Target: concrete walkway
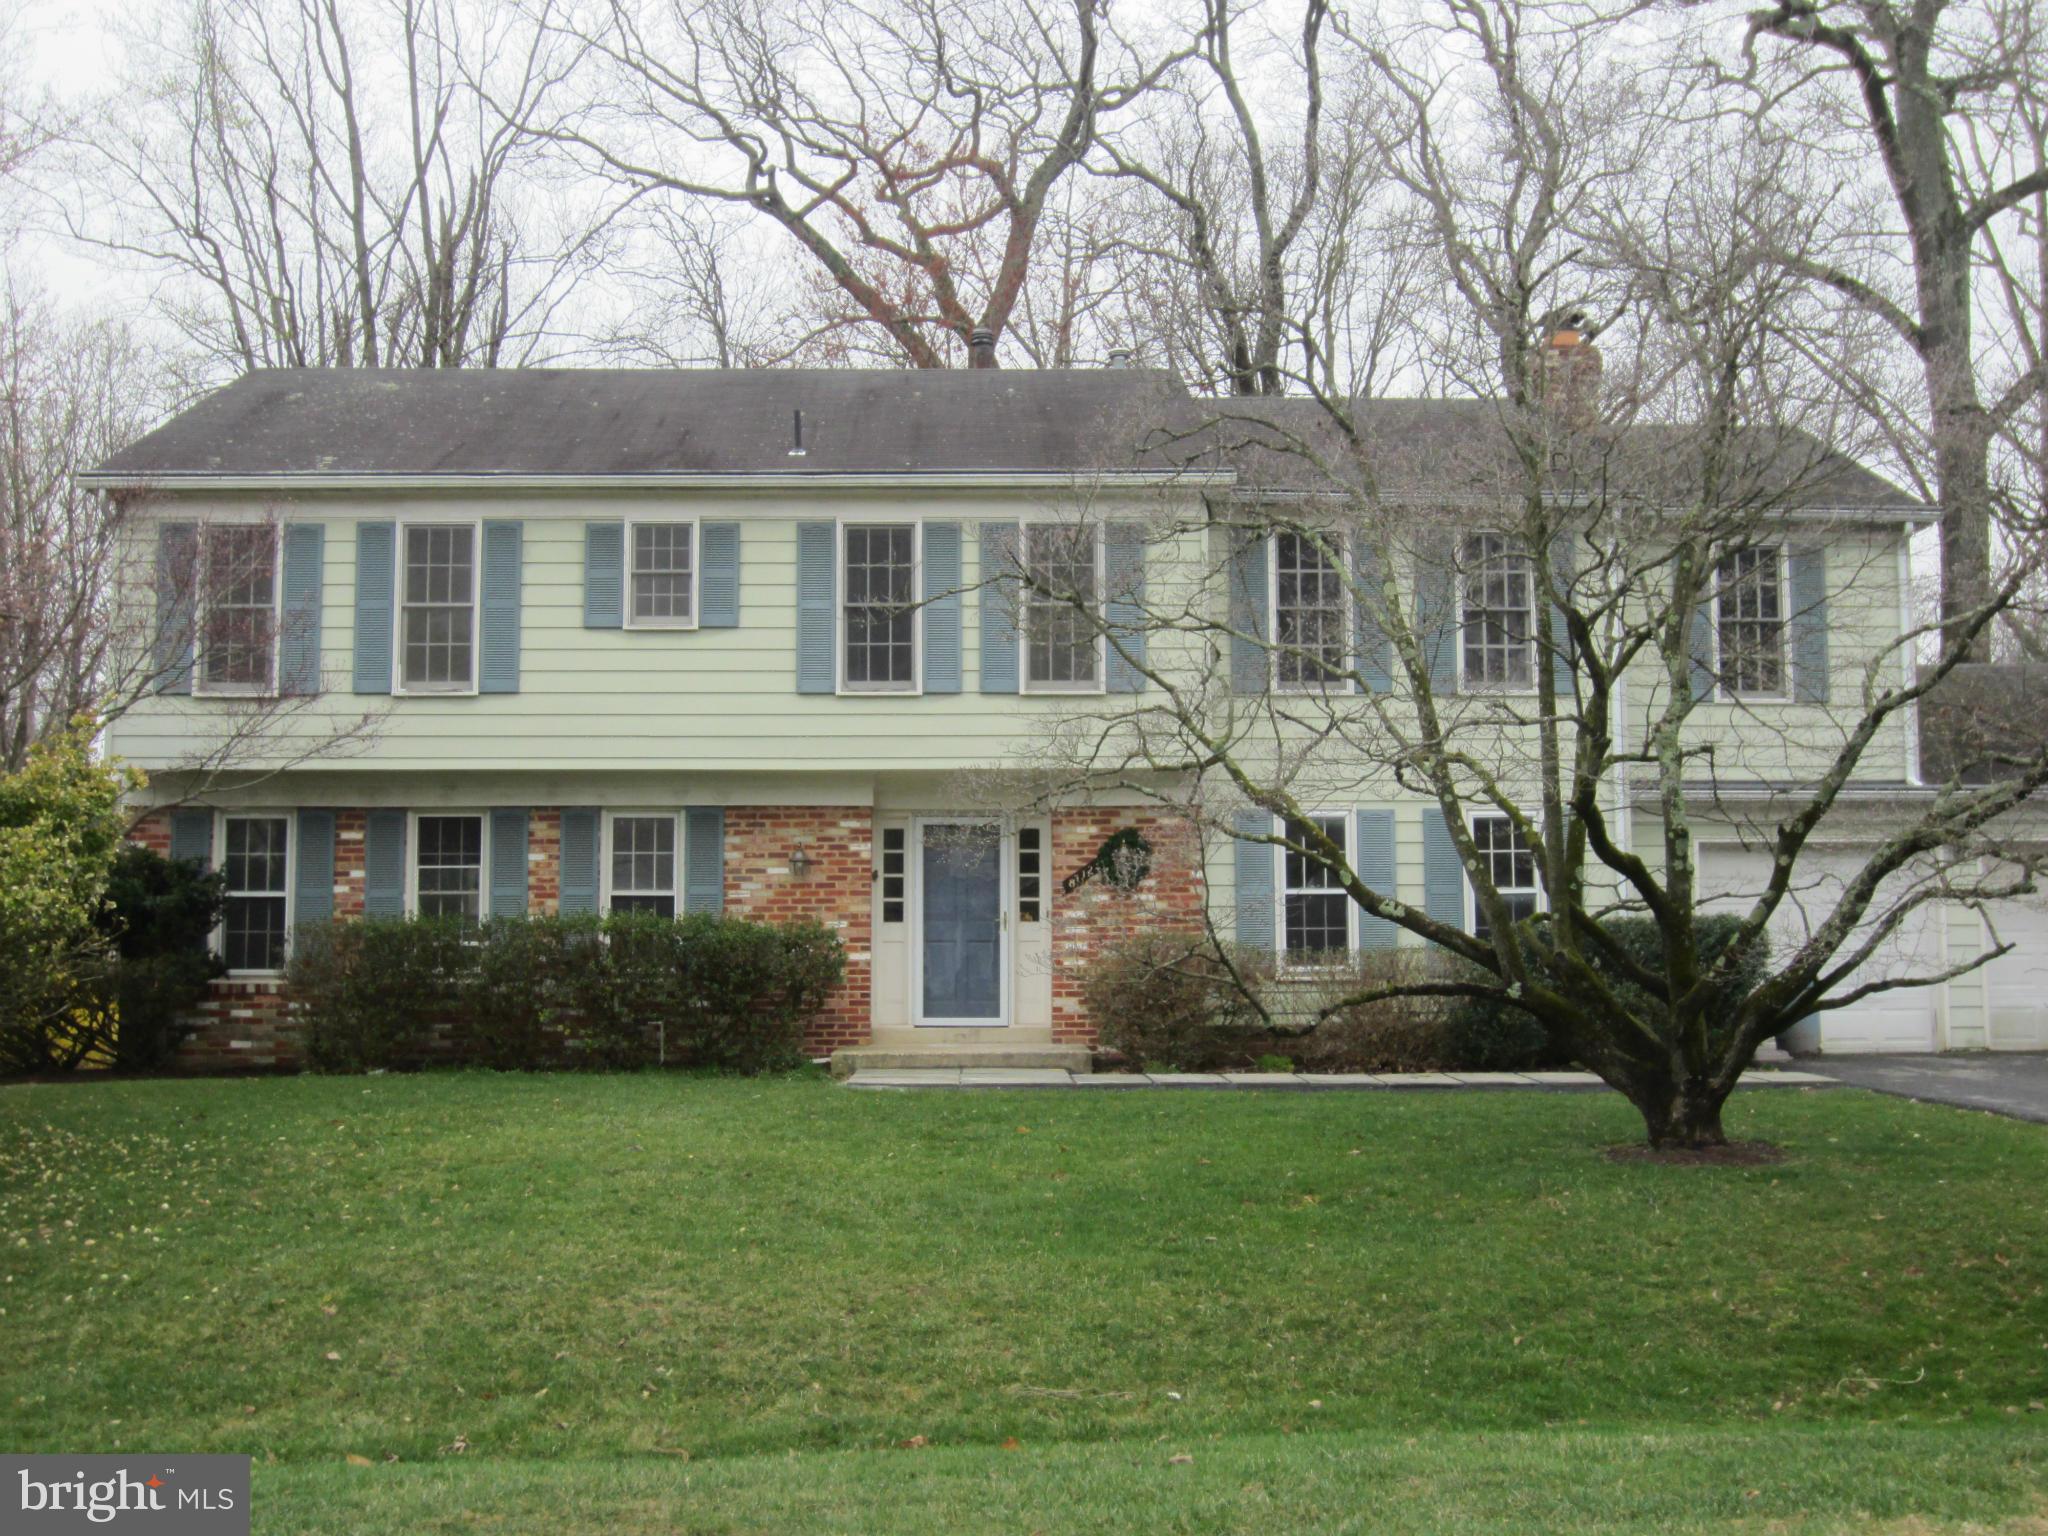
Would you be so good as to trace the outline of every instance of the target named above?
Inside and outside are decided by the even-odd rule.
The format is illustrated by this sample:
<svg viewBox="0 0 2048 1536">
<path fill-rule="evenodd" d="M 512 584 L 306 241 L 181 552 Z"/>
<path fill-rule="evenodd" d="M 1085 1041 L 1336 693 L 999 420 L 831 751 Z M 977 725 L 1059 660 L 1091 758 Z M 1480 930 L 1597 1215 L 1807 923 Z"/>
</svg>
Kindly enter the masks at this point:
<svg viewBox="0 0 2048 1536">
<path fill-rule="evenodd" d="M 2027 1121 L 2048 1124 L 2048 1054 L 1971 1053 L 1938 1055 L 1820 1056 L 1806 1059 L 1813 1071 L 1846 1084 L 1923 1101 L 1988 1111 Z"/>
<path fill-rule="evenodd" d="M 1375 1074 L 1219 1073 L 1079 1073 L 1047 1068 L 947 1068 L 858 1069 L 845 1082 L 855 1089 L 986 1089 L 1009 1088 L 1096 1090 L 1175 1089 L 1226 1090 L 1238 1089 L 1299 1091 L 1469 1089 L 1540 1091 L 1583 1091 L 1607 1087 L 1594 1074 L 1582 1072 L 1490 1072 Z M 1834 1078 L 1806 1071 L 1753 1069 L 1742 1078 L 1739 1087 L 1833 1087 Z"/>
</svg>

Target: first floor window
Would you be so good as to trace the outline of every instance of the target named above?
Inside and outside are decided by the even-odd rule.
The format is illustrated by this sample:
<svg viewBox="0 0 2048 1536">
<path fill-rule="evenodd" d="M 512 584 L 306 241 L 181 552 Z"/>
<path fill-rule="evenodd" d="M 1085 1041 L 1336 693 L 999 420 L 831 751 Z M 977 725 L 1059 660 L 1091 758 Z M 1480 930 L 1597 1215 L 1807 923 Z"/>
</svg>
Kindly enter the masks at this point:
<svg viewBox="0 0 2048 1536">
<path fill-rule="evenodd" d="M 1780 550 L 1773 546 L 1738 551 L 1723 558 L 1718 571 L 1717 624 L 1720 651 L 1718 671 L 1722 685 L 1738 697 L 1779 697 L 1786 692 L 1785 637 L 1785 597 Z"/>
<path fill-rule="evenodd" d="M 631 621 L 634 627 L 688 627 L 696 621 L 693 591 L 695 524 L 684 522 L 672 523 L 635 523 L 632 530 Z"/>
<path fill-rule="evenodd" d="M 1097 573 L 1098 541 L 1093 527 L 1039 523 L 1025 528 L 1025 628 L 1029 686 L 1048 691 L 1088 691 L 1098 682 Z"/>
<path fill-rule="evenodd" d="M 1500 896 L 1511 919 L 1518 922 L 1539 910 L 1540 898 L 1534 855 L 1512 821 L 1505 815 L 1486 815 L 1473 818 L 1471 828 L 1474 844 L 1491 885 Z M 1474 898 L 1472 931 L 1479 937 L 1489 937 L 1491 930 L 1484 907 Z"/>
<path fill-rule="evenodd" d="M 899 924 L 905 921 L 905 901 L 907 866 L 906 828 L 884 828 L 882 835 L 881 887 L 882 895 L 882 921 L 886 924 Z"/>
<path fill-rule="evenodd" d="M 1342 958 L 1349 950 L 1349 897 L 1342 887 L 1338 872 L 1320 859 L 1288 847 L 1282 851 L 1284 954 L 1302 962 Z M 1308 823 L 1289 820 L 1285 834 L 1288 842 L 1304 848 L 1312 844 L 1309 822 L 1348 859 L 1347 817 L 1342 814 L 1310 817 Z"/>
<path fill-rule="evenodd" d="M 466 691 L 474 686 L 476 602 L 475 529 L 467 525 L 408 526 L 405 530 L 401 592 L 401 675 L 403 688 L 415 691 Z"/>
<path fill-rule="evenodd" d="M 226 817 L 222 867 L 225 897 L 222 914 L 222 956 L 230 972 L 273 972 L 283 969 L 288 931 L 287 863 L 289 828 L 288 817 Z"/>
<path fill-rule="evenodd" d="M 277 531 L 266 525 L 213 525 L 204 532 L 200 593 L 199 684 L 201 692 L 266 693 L 273 687 L 277 633 Z"/>
<path fill-rule="evenodd" d="M 1018 856 L 1018 913 L 1020 923 L 1038 923 L 1041 918 L 1043 894 L 1043 861 L 1041 831 L 1037 826 L 1020 828 L 1017 834 Z"/>
<path fill-rule="evenodd" d="M 673 815 L 619 816 L 612 818 L 611 871 L 611 910 L 653 912 L 668 918 L 676 915 L 677 860 L 676 819 Z"/>
<path fill-rule="evenodd" d="M 844 682 L 849 691 L 910 691 L 916 689 L 915 626 L 917 613 L 914 593 L 917 529 L 913 525 L 848 525 L 844 530 L 843 600 Z"/>
<path fill-rule="evenodd" d="M 427 917 L 456 917 L 475 922 L 482 914 L 483 864 L 483 817 L 471 815 L 422 815 L 417 820 L 417 850 L 416 883 L 418 914 Z"/>
<path fill-rule="evenodd" d="M 1531 561 L 1506 538 L 1494 533 L 1467 538 L 1463 550 L 1463 600 L 1462 623 L 1463 678 L 1467 686 L 1509 689 L 1528 689 L 1534 682 L 1534 582 Z"/>
<path fill-rule="evenodd" d="M 1331 553 L 1332 541 L 1315 539 L 1298 533 L 1283 532 L 1275 536 L 1275 595 L 1274 604 L 1277 683 L 1283 688 L 1322 688 L 1343 672 L 1346 661 L 1346 586 L 1338 563 Z"/>
</svg>

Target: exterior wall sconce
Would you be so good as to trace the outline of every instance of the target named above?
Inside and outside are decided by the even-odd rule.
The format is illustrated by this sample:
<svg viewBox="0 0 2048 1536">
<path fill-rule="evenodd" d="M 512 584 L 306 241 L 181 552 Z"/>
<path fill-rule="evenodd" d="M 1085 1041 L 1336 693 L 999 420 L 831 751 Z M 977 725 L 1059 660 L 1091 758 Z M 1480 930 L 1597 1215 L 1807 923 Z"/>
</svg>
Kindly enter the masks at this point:
<svg viewBox="0 0 2048 1536">
<path fill-rule="evenodd" d="M 795 879 L 801 880 L 807 878 L 813 867 L 813 862 L 804 846 L 799 844 L 791 853 L 789 861 L 790 872 Z"/>
</svg>

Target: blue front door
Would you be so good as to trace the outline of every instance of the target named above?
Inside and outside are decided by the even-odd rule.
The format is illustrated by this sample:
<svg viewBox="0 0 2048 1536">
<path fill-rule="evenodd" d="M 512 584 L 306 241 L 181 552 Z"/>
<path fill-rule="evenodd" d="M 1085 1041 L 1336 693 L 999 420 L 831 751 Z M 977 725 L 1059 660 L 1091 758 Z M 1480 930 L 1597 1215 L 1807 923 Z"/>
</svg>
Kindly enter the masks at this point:
<svg viewBox="0 0 2048 1536">
<path fill-rule="evenodd" d="M 922 830 L 920 923 L 921 929 L 922 1019 L 927 1022 L 962 1021 L 987 1024 L 1002 1023 L 1003 906 L 1001 829 L 997 824 L 935 823 Z"/>
</svg>

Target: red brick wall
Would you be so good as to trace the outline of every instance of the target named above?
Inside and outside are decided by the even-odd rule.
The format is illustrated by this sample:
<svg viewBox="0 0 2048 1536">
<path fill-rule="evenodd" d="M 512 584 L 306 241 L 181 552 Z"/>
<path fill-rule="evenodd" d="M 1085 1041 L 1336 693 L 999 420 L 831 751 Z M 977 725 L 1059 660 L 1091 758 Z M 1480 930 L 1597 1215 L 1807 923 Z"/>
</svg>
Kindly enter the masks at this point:
<svg viewBox="0 0 2048 1536">
<path fill-rule="evenodd" d="M 868 807 L 728 807 L 725 813 L 725 910 L 732 915 L 765 922 L 813 918 L 836 930 L 846 950 L 846 977 L 812 1025 L 805 1046 L 814 1056 L 869 1041 L 872 965 L 873 816 Z M 802 879 L 790 872 L 790 855 L 800 845 L 813 866 Z"/>
<path fill-rule="evenodd" d="M 559 808 L 534 809 L 529 816 L 529 836 L 528 893 L 529 911 L 537 915 L 555 915 L 559 909 L 561 812 Z"/>
<path fill-rule="evenodd" d="M 1174 818 L 1139 809 L 1076 808 L 1057 811 L 1052 816 L 1052 848 L 1048 876 L 1052 954 L 1052 1033 L 1057 1043 L 1094 1044 L 1098 1034 L 1081 1001 L 1087 967 L 1100 952 L 1151 927 L 1198 929 L 1206 896 L 1194 829 Z M 1126 827 L 1138 827 L 1154 850 L 1151 871 L 1133 890 L 1120 890 L 1099 879 L 1066 896 L 1058 884 L 1092 859 L 1111 833 Z"/>
</svg>

